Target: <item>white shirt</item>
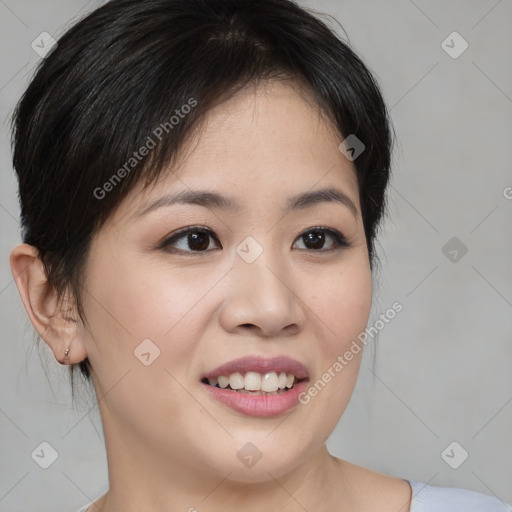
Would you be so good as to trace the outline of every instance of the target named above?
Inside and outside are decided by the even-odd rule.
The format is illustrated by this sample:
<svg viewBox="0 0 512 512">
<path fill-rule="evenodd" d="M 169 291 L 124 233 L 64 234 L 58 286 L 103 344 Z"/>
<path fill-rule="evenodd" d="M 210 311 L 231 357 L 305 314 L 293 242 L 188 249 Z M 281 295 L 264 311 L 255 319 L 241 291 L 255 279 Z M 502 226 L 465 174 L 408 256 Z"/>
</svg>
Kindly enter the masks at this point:
<svg viewBox="0 0 512 512">
<path fill-rule="evenodd" d="M 470 491 L 454 488 L 436 487 L 413 481 L 409 481 L 413 492 L 413 495 L 410 512 L 512 512 L 512 507 L 493 497 Z"/>
<path fill-rule="evenodd" d="M 412 498 L 410 512 L 512 512 L 512 506 L 506 504 L 497 498 L 474 492 L 461 489 L 430 486 L 419 482 L 409 480 L 412 490 Z M 93 512 L 86 509 L 93 504 L 89 504 L 78 512 Z"/>
</svg>

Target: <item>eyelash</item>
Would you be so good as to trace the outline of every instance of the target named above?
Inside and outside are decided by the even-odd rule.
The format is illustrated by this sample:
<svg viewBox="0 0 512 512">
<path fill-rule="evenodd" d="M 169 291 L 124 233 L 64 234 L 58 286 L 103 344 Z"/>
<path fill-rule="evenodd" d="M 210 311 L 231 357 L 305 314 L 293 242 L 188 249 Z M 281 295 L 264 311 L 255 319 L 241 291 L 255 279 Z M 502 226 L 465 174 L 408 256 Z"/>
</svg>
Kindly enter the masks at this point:
<svg viewBox="0 0 512 512">
<path fill-rule="evenodd" d="M 176 249 L 171 247 L 171 245 L 191 234 L 202 234 L 207 235 L 214 239 L 218 245 L 221 245 L 219 240 L 211 230 L 202 226 L 191 226 L 179 230 L 163 241 L 158 248 L 168 252 L 191 256 L 212 251 L 209 248 L 203 251 L 184 251 L 180 249 Z M 311 233 L 320 233 L 332 238 L 334 247 L 327 249 L 298 249 L 314 253 L 328 253 L 345 248 L 350 246 L 343 234 L 336 230 L 319 226 L 317 227 L 309 228 L 298 236 L 296 240 L 300 239 Z M 293 242 L 295 246 L 296 241 Z"/>
</svg>

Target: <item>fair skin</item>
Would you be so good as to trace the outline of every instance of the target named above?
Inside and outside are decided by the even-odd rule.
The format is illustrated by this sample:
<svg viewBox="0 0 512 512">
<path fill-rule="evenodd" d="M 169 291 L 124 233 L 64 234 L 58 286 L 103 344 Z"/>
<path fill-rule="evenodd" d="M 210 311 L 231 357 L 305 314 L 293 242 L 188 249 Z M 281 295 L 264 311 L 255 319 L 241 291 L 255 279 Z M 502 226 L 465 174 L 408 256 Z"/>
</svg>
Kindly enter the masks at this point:
<svg viewBox="0 0 512 512">
<path fill-rule="evenodd" d="M 306 404 L 297 403 L 284 413 L 261 418 L 244 414 L 214 399 L 201 381 L 208 371 L 236 358 L 254 355 L 265 357 L 289 356 L 306 366 L 310 383 L 317 381 L 366 326 L 371 306 L 372 282 L 354 167 L 339 151 L 340 135 L 298 88 L 279 82 L 271 82 L 248 88 L 210 112 L 204 124 L 184 150 L 174 172 L 167 172 L 153 188 L 132 190 L 94 238 L 85 268 L 83 302 L 88 326 L 70 320 L 59 309 L 54 291 L 48 284 L 34 248 L 22 243 L 11 252 L 11 267 L 30 319 L 59 361 L 69 346 L 68 365 L 89 358 L 103 423 L 109 467 L 109 491 L 88 510 L 107 512 L 225 511 L 246 510 L 386 512 L 408 512 L 412 493 L 407 482 L 355 466 L 329 454 L 324 444 L 349 402 L 359 369 L 360 353 L 319 393 Z M 211 191 L 235 200 L 239 207 L 237 211 L 218 206 L 176 203 L 139 215 L 152 203 L 167 194 L 192 190 Z M 325 200 L 285 212 L 286 203 L 294 196 L 329 188 L 341 191 L 353 204 Z M 164 249 L 159 244 L 182 227 L 205 227 L 214 234 L 200 250 L 183 238 Z M 134 356 L 134 349 L 147 337 L 160 349 L 160 355 L 147 367 Z M 350 246 L 338 246 L 334 237 L 323 230 L 323 242 L 313 247 L 303 235 L 319 227 L 343 234 Z M 254 262 L 248 263 L 235 250 L 249 236 L 264 250 Z M 249 442 L 257 448 L 262 457 L 251 467 L 242 464 L 236 453 Z"/>
</svg>

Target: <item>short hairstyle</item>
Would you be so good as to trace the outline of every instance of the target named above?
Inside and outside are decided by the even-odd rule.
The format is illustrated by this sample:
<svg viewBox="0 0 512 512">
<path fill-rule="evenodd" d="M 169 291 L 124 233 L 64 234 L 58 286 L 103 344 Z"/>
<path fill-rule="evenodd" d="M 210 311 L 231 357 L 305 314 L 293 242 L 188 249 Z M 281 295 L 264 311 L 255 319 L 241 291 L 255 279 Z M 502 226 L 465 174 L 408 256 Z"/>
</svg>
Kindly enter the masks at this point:
<svg viewBox="0 0 512 512">
<path fill-rule="evenodd" d="M 366 146 L 354 162 L 366 240 L 372 269 L 375 258 L 374 241 L 385 206 L 385 190 L 388 182 L 393 139 L 389 116 L 376 80 L 361 60 L 320 18 L 288 0 L 111 0 L 78 22 L 59 39 L 56 48 L 42 61 L 13 115 L 13 163 L 18 177 L 23 242 L 36 247 L 49 281 L 56 289 L 61 299 L 70 290 L 81 321 L 85 321 L 81 298 L 81 279 L 91 240 L 127 194 L 137 185 L 149 186 L 172 163 L 193 129 L 199 126 L 211 109 L 248 85 L 271 79 L 291 80 L 305 89 L 340 132 L 340 141 L 353 134 Z M 84 377 L 90 378 L 88 359 L 78 364 Z"/>
</svg>

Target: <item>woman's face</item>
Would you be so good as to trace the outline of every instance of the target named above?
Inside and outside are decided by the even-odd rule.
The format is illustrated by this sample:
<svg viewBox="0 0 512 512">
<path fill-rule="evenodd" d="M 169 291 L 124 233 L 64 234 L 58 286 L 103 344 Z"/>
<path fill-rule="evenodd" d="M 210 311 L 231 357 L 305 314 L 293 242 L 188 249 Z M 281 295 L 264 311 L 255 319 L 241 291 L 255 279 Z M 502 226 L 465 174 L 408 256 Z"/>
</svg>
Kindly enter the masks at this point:
<svg viewBox="0 0 512 512">
<path fill-rule="evenodd" d="M 272 82 L 245 90 L 213 111 L 175 170 L 145 191 L 135 190 L 127 197 L 94 239 L 86 266 L 83 300 L 88 327 L 80 332 L 91 363 L 109 450 L 130 467 L 130 461 L 153 468 L 154 479 L 174 471 L 177 479 L 192 472 L 256 482 L 283 475 L 318 453 L 348 403 L 358 373 L 360 352 L 340 371 L 332 372 L 332 367 L 367 324 L 371 303 L 371 275 L 353 164 L 339 151 L 340 135 L 321 118 L 314 103 L 285 83 Z M 236 387 L 275 389 L 287 382 L 281 374 L 294 374 L 298 383 L 275 394 L 247 393 L 210 385 L 206 378 Z M 331 369 L 331 378 L 314 397 L 303 393 Z M 186 227 L 190 233 L 175 234 Z"/>
</svg>

